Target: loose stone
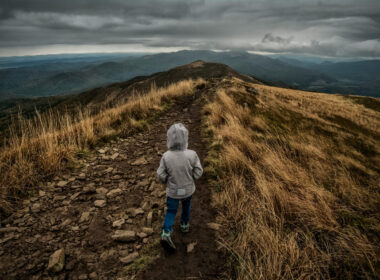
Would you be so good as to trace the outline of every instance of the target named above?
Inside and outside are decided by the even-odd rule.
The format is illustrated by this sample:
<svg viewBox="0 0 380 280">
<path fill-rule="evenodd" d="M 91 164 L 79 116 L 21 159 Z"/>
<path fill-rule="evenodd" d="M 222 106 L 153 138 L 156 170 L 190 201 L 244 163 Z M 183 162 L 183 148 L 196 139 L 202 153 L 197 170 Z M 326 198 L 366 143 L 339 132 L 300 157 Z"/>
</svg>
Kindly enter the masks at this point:
<svg viewBox="0 0 380 280">
<path fill-rule="evenodd" d="M 66 181 L 59 181 L 57 184 L 58 187 L 63 187 L 67 185 L 69 183 Z"/>
<path fill-rule="evenodd" d="M 136 240 L 136 234 L 134 231 L 126 230 L 117 230 L 113 236 L 112 234 L 112 239 L 116 241 L 125 242 L 131 242 Z"/>
<path fill-rule="evenodd" d="M 133 262 L 134 262 L 134 261 L 139 255 L 139 253 L 137 252 L 133 252 L 135 253 L 132 253 L 126 256 L 127 257 L 120 258 L 120 261 L 124 264 L 129 264 Z"/>
<path fill-rule="evenodd" d="M 104 200 L 95 200 L 94 205 L 97 207 L 101 208 L 105 206 L 106 206 L 106 201 Z"/>
<path fill-rule="evenodd" d="M 49 259 L 48 270 L 49 271 L 56 273 L 61 271 L 63 269 L 64 265 L 65 257 L 65 253 L 63 249 L 59 249 L 52 254 Z"/>
</svg>

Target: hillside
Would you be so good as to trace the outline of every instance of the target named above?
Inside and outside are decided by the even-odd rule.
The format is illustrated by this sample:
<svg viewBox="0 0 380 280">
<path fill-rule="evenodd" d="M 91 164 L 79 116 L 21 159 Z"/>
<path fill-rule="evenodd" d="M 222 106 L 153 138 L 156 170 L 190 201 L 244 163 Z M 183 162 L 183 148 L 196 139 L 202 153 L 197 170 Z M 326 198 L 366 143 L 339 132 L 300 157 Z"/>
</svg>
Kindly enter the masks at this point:
<svg viewBox="0 0 380 280">
<path fill-rule="evenodd" d="M 69 97 L 81 100 L 87 105 L 99 106 L 99 111 L 87 112 L 80 109 L 69 111 L 48 111 L 22 123 L 20 129 L 0 151 L 1 226 L 0 231 L 1 278 L 18 279 L 64 278 L 155 279 L 376 279 L 380 272 L 379 160 L 380 104 L 379 99 L 354 96 L 333 95 L 287 89 L 266 85 L 253 78 L 238 73 L 225 65 L 198 61 L 167 71 L 102 88 Z M 181 121 L 190 129 L 189 147 L 199 152 L 205 172 L 197 187 L 192 208 L 191 232 L 184 236 L 176 229 L 173 237 L 178 249 L 176 254 L 168 255 L 158 245 L 165 204 L 164 187 L 155 181 L 155 172 L 166 143 L 166 132 L 170 124 Z"/>
<path fill-rule="evenodd" d="M 0 102 L 0 132 L 0 136 L 6 135 L 9 124 L 13 118 L 17 118 L 19 113 L 26 119 L 34 115 L 36 110 L 41 113 L 51 109 L 63 112 L 76 110 L 80 108 L 96 113 L 100 110 L 119 103 L 122 103 L 130 97 L 135 92 L 144 93 L 148 91 L 153 87 L 163 87 L 184 79 L 184 77 L 189 78 L 196 79 L 200 77 L 207 78 L 220 78 L 226 76 L 235 76 L 248 81 L 262 83 L 252 77 L 240 74 L 226 65 L 215 63 L 206 63 L 200 61 L 192 63 L 188 66 L 179 66 L 167 71 L 153 74 L 149 76 L 139 76 L 125 82 L 112 84 L 106 87 L 101 87 L 93 89 L 77 94 L 62 96 L 25 99 L 12 99 Z"/>
</svg>

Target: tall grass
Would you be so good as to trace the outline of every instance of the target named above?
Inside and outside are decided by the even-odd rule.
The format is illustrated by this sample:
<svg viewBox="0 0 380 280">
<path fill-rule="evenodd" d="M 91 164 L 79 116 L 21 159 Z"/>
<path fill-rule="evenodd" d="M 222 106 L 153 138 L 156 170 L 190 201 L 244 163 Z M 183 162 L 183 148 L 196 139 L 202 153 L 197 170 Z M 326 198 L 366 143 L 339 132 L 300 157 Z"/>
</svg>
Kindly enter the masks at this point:
<svg viewBox="0 0 380 280">
<path fill-rule="evenodd" d="M 303 92 L 249 84 L 236 80 L 224 82 L 214 98 L 205 108 L 205 130 L 211 141 L 206 170 L 215 187 L 215 202 L 220 214 L 218 219 L 224 226 L 226 234 L 219 235 L 220 241 L 234 256 L 231 266 L 232 278 L 239 279 L 373 279 L 379 276 L 380 201 L 378 160 L 380 114 L 341 97 Z M 255 96 L 245 89 L 252 87 L 259 91 Z M 374 154 L 367 154 L 369 150 Z"/>
<path fill-rule="evenodd" d="M 76 152 L 90 147 L 100 140 L 119 135 L 127 134 L 136 129 L 141 129 L 146 123 L 146 119 L 152 117 L 163 110 L 167 104 L 176 98 L 193 93 L 196 85 L 205 82 L 200 80 L 184 80 L 164 88 L 157 88 L 153 86 L 149 92 L 143 95 L 134 93 L 125 103 L 116 105 L 115 107 L 106 109 L 94 115 L 88 110 L 80 110 L 76 113 L 63 113 L 51 110 L 43 114 L 36 113 L 34 118 L 27 120 L 21 119 L 10 127 L 11 134 L 5 145 L 0 148 L 0 211 L 9 212 L 13 201 L 30 190 L 34 190 L 37 185 L 46 178 L 53 176 L 66 167 L 66 163 L 74 159 Z"/>
</svg>

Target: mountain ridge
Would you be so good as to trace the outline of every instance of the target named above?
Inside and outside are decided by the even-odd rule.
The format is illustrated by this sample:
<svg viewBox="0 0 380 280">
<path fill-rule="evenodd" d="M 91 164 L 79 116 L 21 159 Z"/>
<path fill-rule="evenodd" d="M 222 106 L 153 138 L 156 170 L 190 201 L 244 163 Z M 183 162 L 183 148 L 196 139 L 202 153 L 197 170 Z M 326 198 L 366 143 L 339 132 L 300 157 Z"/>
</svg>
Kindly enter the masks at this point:
<svg viewBox="0 0 380 280">
<path fill-rule="evenodd" d="M 86 107 L 92 110 L 96 111 L 103 107 L 111 106 L 118 102 L 123 102 L 133 91 L 144 92 L 148 91 L 152 86 L 161 87 L 166 86 L 171 83 L 174 83 L 187 78 L 195 78 L 200 77 L 208 79 L 214 77 L 233 76 L 246 81 L 259 84 L 268 84 L 267 82 L 250 75 L 241 74 L 229 66 L 224 64 L 211 62 L 205 62 L 201 60 L 195 60 L 188 64 L 177 66 L 168 70 L 159 72 L 144 76 L 137 76 L 126 81 L 112 83 L 106 86 L 101 86 L 93 88 L 74 94 L 54 96 L 16 99 L 12 99 L 0 101 L 0 125 L 4 133 L 11 119 L 20 112 L 27 118 L 34 115 L 36 110 L 42 113 L 47 110 L 52 109 L 57 109 L 63 111 Z M 369 103 L 363 98 L 357 97 L 358 102 Z M 241 53 L 231 53 L 231 57 L 242 55 Z M 148 55 L 144 57 L 152 57 L 158 59 L 153 55 Z M 371 103 L 378 104 L 374 98 Z M 201 67 L 192 67 L 198 63 Z M 61 74 L 70 76 L 72 74 Z M 270 82 L 269 85 L 274 85 Z M 164 54 L 169 56 L 171 54 Z"/>
<path fill-rule="evenodd" d="M 240 79 L 254 83 L 262 84 L 263 82 L 258 80 L 251 76 L 240 74 L 230 67 L 223 64 L 197 60 L 188 64 L 175 67 L 166 71 L 159 72 L 148 76 L 138 76 L 126 81 L 114 83 L 106 86 L 98 87 L 76 94 L 57 96 L 5 100 L 0 102 L 0 127 L 5 131 L 12 118 L 21 112 L 24 117 L 28 118 L 34 115 L 36 110 L 42 113 L 52 109 L 62 111 L 74 111 L 80 108 L 87 108 L 88 110 L 96 112 L 102 108 L 106 108 L 123 102 L 130 97 L 133 92 L 137 92 L 142 93 L 147 92 L 153 87 L 164 87 L 182 80 L 189 79 L 205 78 L 205 79 L 226 77 L 236 77 Z"/>
<path fill-rule="evenodd" d="M 201 60 L 226 64 L 238 71 L 244 74 L 252 75 L 259 79 L 279 85 L 298 86 L 304 86 L 310 83 L 310 81 L 320 80 L 333 81 L 330 77 L 312 70 L 302 69 L 285 63 L 279 60 L 264 56 L 242 52 L 216 52 L 204 50 L 196 51 L 183 51 L 148 55 L 137 57 L 121 58 L 120 61 L 106 62 L 94 65 L 88 65 L 79 69 L 70 70 L 68 65 L 64 66 L 69 69 L 62 71 L 72 73 L 72 75 L 63 76 L 56 72 L 50 75 L 45 71 L 43 66 L 34 69 L 28 68 L 23 68 L 10 70 L 7 79 L 1 79 L 5 75 L 0 75 L 0 93 L 5 99 L 15 95 L 21 97 L 26 94 L 42 96 L 75 93 L 95 87 L 124 81 L 137 76 L 143 76 L 167 70 L 177 66 L 189 63 L 196 60 Z M 2 69 L 0 74 L 6 74 L 8 69 Z M 19 73 L 24 73 L 20 80 L 18 77 Z M 31 78 L 28 77 L 28 71 L 30 71 Z M 38 77 L 37 81 L 32 77 Z"/>
</svg>

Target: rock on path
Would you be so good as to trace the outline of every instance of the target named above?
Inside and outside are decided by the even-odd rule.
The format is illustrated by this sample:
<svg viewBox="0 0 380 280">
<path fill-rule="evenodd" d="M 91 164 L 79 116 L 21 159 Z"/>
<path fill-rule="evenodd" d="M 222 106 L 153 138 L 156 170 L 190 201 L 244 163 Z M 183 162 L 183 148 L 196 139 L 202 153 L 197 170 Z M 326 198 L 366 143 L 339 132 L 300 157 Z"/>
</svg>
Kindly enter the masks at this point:
<svg viewBox="0 0 380 280">
<path fill-rule="evenodd" d="M 59 272 L 63 269 L 65 261 L 65 254 L 63 249 L 59 249 L 52 254 L 49 259 L 49 263 L 47 269 L 52 272 L 55 273 Z"/>
</svg>

